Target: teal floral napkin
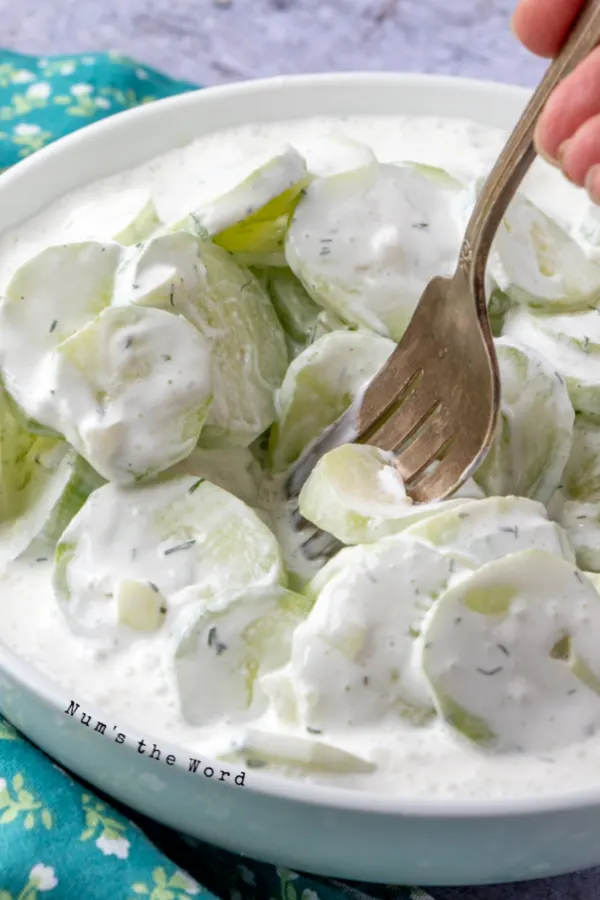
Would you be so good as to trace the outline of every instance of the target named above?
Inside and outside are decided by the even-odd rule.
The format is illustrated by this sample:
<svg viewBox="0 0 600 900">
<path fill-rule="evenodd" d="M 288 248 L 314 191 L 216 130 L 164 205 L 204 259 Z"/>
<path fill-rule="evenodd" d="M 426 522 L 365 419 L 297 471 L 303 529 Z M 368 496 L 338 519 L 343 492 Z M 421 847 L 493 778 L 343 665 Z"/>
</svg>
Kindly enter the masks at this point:
<svg viewBox="0 0 600 900">
<path fill-rule="evenodd" d="M 115 52 L 38 57 L 0 50 L 0 171 L 54 140 L 87 124 L 128 108 L 186 91 L 195 90 L 198 86 L 187 82 L 174 80 Z"/>
<path fill-rule="evenodd" d="M 252 862 L 177 833 L 122 808 L 60 769 L 0 717 L 0 900 L 73 900 L 183 900 L 190 897 L 206 900 L 433 900 L 419 889 L 349 884 L 306 876 L 281 868 Z M 10 166 L 54 140 L 86 124 L 134 106 L 197 88 L 192 84 L 171 79 L 118 53 L 92 53 L 40 58 L 0 50 L 0 171 Z"/>
</svg>

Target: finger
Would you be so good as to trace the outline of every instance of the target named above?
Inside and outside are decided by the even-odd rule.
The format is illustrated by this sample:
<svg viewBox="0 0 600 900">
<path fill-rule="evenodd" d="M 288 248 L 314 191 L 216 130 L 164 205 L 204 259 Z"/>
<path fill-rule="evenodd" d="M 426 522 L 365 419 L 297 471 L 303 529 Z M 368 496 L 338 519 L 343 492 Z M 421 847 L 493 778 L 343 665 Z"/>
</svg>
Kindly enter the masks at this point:
<svg viewBox="0 0 600 900">
<path fill-rule="evenodd" d="M 544 57 L 551 57 L 556 55 L 562 46 L 580 10 L 584 4 L 584 0 L 520 0 L 512 19 L 512 25 L 513 31 L 526 48 L 537 55 Z"/>
<path fill-rule="evenodd" d="M 573 137 L 578 129 L 589 119 L 600 113 L 600 46 L 584 60 L 559 84 L 552 94 L 538 121 L 535 134 L 536 145 L 540 153 L 551 160 L 559 161 L 559 148 L 567 140 Z"/>
<path fill-rule="evenodd" d="M 585 186 L 592 201 L 600 206 L 600 165 L 596 164 L 588 172 L 586 178 Z"/>
<path fill-rule="evenodd" d="M 587 174 L 593 166 L 600 163 L 600 114 L 586 121 L 563 147 L 561 159 L 561 166 L 566 176 L 577 185 L 581 187 L 585 186 Z"/>
</svg>

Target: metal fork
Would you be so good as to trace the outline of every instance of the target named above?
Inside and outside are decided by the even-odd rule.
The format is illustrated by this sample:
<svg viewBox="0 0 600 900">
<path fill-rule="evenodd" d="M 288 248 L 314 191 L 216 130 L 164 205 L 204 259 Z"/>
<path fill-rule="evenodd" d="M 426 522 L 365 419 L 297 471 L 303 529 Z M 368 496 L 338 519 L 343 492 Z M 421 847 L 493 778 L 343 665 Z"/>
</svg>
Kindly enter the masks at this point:
<svg viewBox="0 0 600 900">
<path fill-rule="evenodd" d="M 369 443 L 396 454 L 397 467 L 409 494 L 416 503 L 447 498 L 474 473 L 485 457 L 494 438 L 500 402 L 499 370 L 488 316 L 485 286 L 485 272 L 492 241 L 510 202 L 536 156 L 533 140 L 535 125 L 553 89 L 600 41 L 600 0 L 589 0 L 574 24 L 566 44 L 548 68 L 479 193 L 466 229 L 455 273 L 451 278 L 434 277 L 427 285 L 402 340 L 383 367 L 369 383 L 363 395 L 328 429 L 306 449 L 293 467 L 286 482 L 287 499 L 295 500 L 316 463 L 327 452 L 344 443 Z M 302 546 L 309 559 L 329 554 L 342 545 L 319 530 Z M 297 512 L 293 519 L 298 529 L 310 525 Z"/>
</svg>

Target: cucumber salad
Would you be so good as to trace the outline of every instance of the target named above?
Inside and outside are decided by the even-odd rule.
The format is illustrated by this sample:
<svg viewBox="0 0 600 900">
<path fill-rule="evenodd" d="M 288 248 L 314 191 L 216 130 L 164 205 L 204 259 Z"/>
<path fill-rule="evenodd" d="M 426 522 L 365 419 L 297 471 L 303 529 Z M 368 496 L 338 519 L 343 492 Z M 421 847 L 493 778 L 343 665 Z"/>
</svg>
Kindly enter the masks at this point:
<svg viewBox="0 0 600 900">
<path fill-rule="evenodd" d="M 0 239 L 0 640 L 60 685 L 77 702 L 95 704 L 123 728 L 128 723 L 198 753 L 282 776 L 390 793 L 477 796 L 550 792 L 588 784 L 600 767 L 600 210 L 541 161 L 537 161 L 500 225 L 488 266 L 488 300 L 502 380 L 501 416 L 493 447 L 472 480 L 444 502 L 416 505 L 408 497 L 391 455 L 368 445 L 342 445 L 320 459 L 299 496 L 299 511 L 310 527 L 298 533 L 283 488 L 287 473 L 307 445 L 346 410 L 394 351 L 431 276 L 452 274 L 468 215 L 505 136 L 500 132 L 455 119 L 359 117 L 282 122 L 218 133 L 70 194 Z M 310 559 L 302 547 L 319 528 L 344 546 L 330 558 Z"/>
</svg>

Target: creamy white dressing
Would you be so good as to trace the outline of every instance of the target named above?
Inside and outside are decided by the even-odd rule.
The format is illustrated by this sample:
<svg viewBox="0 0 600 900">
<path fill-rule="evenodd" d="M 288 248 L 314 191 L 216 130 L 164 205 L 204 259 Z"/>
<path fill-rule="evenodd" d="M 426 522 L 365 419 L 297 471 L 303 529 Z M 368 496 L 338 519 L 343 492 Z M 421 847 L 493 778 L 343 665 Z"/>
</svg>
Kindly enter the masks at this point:
<svg viewBox="0 0 600 900">
<path fill-rule="evenodd" d="M 459 120 L 428 118 L 374 117 L 314 120 L 251 126 L 206 137 L 135 169 L 91 185 L 62 199 L 42 214 L 0 238 L 0 291 L 4 291 L 17 267 L 49 245 L 85 239 L 109 240 L 115 238 L 111 221 L 118 222 L 117 234 L 142 234 L 155 214 L 147 205 L 149 193 L 161 221 L 176 222 L 193 209 L 208 208 L 224 185 L 252 158 L 268 158 L 288 143 L 307 159 L 308 169 L 323 174 L 340 172 L 360 161 L 369 164 L 369 154 L 349 141 L 365 142 L 382 162 L 415 161 L 441 167 L 464 182 L 487 173 L 505 139 L 504 133 Z M 106 719 L 126 730 L 127 724 L 188 748 L 191 755 L 226 754 L 241 735 L 239 723 L 194 727 L 183 718 L 165 647 L 165 632 L 144 633 L 133 641 L 114 644 L 112 637 L 74 634 L 53 596 L 50 562 L 30 557 L 12 563 L 0 577 L 0 640 L 46 675 L 56 681 L 77 702 L 94 704 L 106 711 Z M 383 708 L 380 719 L 349 728 L 342 720 L 343 705 L 334 703 L 337 712 L 318 739 L 349 754 L 335 773 L 303 776 L 385 794 L 441 796 L 495 796 L 537 794 L 590 786 L 600 768 L 600 736 L 558 748 L 549 753 L 490 754 L 452 733 L 437 720 L 420 728 Z M 589 207 L 584 194 L 571 186 L 542 161 L 537 161 L 525 184 L 528 196 L 567 229 L 575 228 Z M 266 485 L 255 504 L 274 528 L 289 567 L 306 581 L 318 567 L 304 560 L 299 545 L 304 538 L 291 530 L 288 515 L 273 486 Z M 307 739 L 306 726 L 286 722 L 285 674 L 264 687 L 276 703 L 253 723 L 257 730 L 273 728 L 280 735 Z M 374 265 L 386 247 L 396 245 L 399 235 L 388 230 L 366 253 Z M 367 694 L 362 693 L 351 711 L 372 712 Z M 513 521 L 527 533 L 526 515 L 517 511 Z M 369 604 L 369 580 L 361 579 L 365 607 Z M 386 623 L 382 618 L 377 631 L 385 635 Z M 227 206 L 227 224 L 236 217 Z M 538 534 L 530 542 L 539 547 Z M 338 677 L 335 668 L 326 678 Z"/>
</svg>

